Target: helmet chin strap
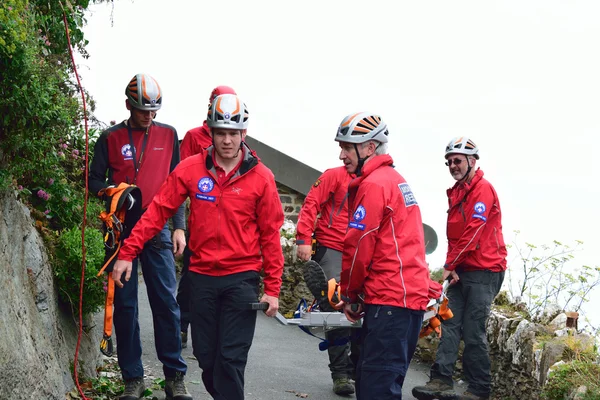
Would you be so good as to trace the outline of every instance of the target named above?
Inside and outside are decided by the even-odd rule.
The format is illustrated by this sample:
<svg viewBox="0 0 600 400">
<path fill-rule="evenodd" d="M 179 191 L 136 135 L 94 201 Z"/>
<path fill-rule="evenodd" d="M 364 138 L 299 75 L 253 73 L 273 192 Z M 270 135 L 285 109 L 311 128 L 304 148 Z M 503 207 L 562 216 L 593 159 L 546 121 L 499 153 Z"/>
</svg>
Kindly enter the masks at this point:
<svg viewBox="0 0 600 400">
<path fill-rule="evenodd" d="M 357 163 L 357 167 L 355 173 L 357 177 L 362 175 L 362 167 L 363 167 L 366 160 L 372 156 L 369 156 L 362 158 L 360 156 L 357 144 L 355 142 L 354 144 L 354 148 L 357 155 L 358 162 Z M 376 148 L 377 149 L 381 144 L 382 143 L 379 143 Z"/>
<path fill-rule="evenodd" d="M 467 179 L 472 169 L 469 162 L 469 156 L 465 155 L 468 167 L 466 172 L 462 178 L 457 181 L 459 182 L 466 182 Z"/>
</svg>

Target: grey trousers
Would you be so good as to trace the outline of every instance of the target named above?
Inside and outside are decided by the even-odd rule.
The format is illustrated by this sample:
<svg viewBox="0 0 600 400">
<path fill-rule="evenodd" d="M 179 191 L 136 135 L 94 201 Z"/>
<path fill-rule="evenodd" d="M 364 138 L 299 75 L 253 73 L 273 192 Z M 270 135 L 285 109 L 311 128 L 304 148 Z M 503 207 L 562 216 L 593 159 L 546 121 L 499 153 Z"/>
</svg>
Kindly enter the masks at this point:
<svg viewBox="0 0 600 400">
<path fill-rule="evenodd" d="M 458 283 L 449 287 L 447 293 L 449 300 L 449 306 L 453 313 L 453 318 L 443 321 L 441 340 L 436 354 L 436 358 L 430 372 L 432 379 L 439 379 L 453 386 L 453 371 L 458 356 L 459 344 L 462 336 L 465 345 L 463 355 L 463 371 L 468 384 L 468 390 L 474 394 L 481 396 L 488 396 L 491 391 L 491 380 L 489 352 L 486 331 L 486 325 L 490 312 L 492 303 L 499 291 L 504 279 L 504 272 L 493 272 L 485 270 L 480 271 L 458 272 L 460 279 Z"/>
<path fill-rule="evenodd" d="M 330 362 L 329 366 L 331 373 L 332 379 L 348 377 L 349 378 L 354 378 L 354 366 L 358 360 L 358 350 L 354 340 L 343 345 L 337 345 L 328 347 L 328 353 Z M 320 264 L 328 279 L 335 278 L 338 283 L 340 279 L 342 256 L 341 252 L 327 247 L 325 251 L 321 245 L 320 251 L 315 255 L 314 260 Z M 325 335 L 326 339 L 331 343 L 350 337 L 355 329 L 346 328 L 336 329 L 327 331 Z"/>
</svg>

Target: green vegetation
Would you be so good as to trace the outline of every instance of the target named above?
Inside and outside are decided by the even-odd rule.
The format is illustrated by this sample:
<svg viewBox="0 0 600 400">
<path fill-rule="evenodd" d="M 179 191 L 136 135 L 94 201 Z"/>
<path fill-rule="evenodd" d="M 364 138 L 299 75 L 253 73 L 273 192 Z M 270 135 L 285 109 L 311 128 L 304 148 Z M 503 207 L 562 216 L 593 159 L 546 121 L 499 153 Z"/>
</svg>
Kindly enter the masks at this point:
<svg viewBox="0 0 600 400">
<path fill-rule="evenodd" d="M 85 188 L 85 137 L 82 101 L 74 76 L 63 18 L 64 8 L 73 47 L 86 58 L 85 47 L 87 43 L 83 36 L 84 12 L 90 0 L 4 0 L 0 6 L 0 171 L 0 190 L 14 192 L 31 210 L 37 226 L 48 241 L 62 299 L 72 303 L 73 309 L 78 310 L 79 282 L 81 267 L 81 233 Z M 86 243 L 88 247 L 86 286 L 84 294 L 84 314 L 97 310 L 103 282 L 95 277 L 102 248 L 102 238 L 97 229 L 100 225 L 97 217 L 103 206 L 91 196 L 87 216 Z M 91 135 L 97 134 L 100 124 L 92 118 Z M 88 98 L 88 114 L 94 110 L 94 103 Z"/>
<path fill-rule="evenodd" d="M 581 400 L 596 400 L 600 398 L 600 365 L 587 361 L 575 360 L 557 367 L 550 375 L 541 395 L 541 399 L 552 400 L 560 400 L 568 398 L 571 393 L 584 385 L 586 389 L 577 398 Z"/>
</svg>

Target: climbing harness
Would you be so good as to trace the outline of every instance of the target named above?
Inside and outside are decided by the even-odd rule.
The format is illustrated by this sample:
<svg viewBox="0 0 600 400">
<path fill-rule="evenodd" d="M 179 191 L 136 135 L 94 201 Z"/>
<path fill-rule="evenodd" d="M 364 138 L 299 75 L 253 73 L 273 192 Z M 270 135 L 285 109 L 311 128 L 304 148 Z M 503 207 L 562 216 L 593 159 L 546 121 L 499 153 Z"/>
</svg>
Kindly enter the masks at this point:
<svg viewBox="0 0 600 400">
<path fill-rule="evenodd" d="M 112 331 L 113 319 L 114 289 L 115 285 L 111 275 L 119 251 L 125 238 L 129 236 L 132 229 L 141 216 L 142 193 L 138 186 L 122 183 L 115 187 L 110 187 L 100 190 L 99 196 L 106 198 L 106 209 L 98 215 L 104 226 L 105 261 L 97 276 L 107 272 L 108 278 L 105 305 L 104 330 L 100 345 L 100 349 L 103 354 L 109 357 L 113 355 Z"/>
</svg>

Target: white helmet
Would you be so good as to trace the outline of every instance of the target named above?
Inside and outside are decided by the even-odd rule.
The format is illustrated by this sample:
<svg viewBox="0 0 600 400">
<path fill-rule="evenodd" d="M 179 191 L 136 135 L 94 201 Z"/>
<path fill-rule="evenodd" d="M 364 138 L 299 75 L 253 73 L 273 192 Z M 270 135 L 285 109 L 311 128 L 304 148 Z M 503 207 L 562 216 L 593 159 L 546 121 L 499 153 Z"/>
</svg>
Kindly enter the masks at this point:
<svg viewBox="0 0 600 400">
<path fill-rule="evenodd" d="M 216 97 L 213 102 L 209 105 L 209 109 L 207 117 L 207 123 L 210 128 L 218 128 L 231 129 L 246 130 L 248 126 L 248 122 L 249 112 L 244 103 L 239 99 L 237 95 L 229 94 L 224 94 Z"/>
<path fill-rule="evenodd" d="M 125 93 L 131 106 L 137 109 L 147 111 L 156 111 L 161 108 L 162 96 L 160 87 L 157 81 L 149 75 L 145 74 L 136 74 L 131 80 L 126 88 Z"/>
<path fill-rule="evenodd" d="M 457 137 L 451 140 L 446 147 L 445 156 L 447 156 L 450 154 L 461 154 L 473 156 L 475 159 L 479 159 L 478 148 L 474 142 L 469 138 L 465 136 L 461 137 Z"/>
<path fill-rule="evenodd" d="M 362 112 L 349 115 L 343 119 L 338 129 L 335 140 L 339 142 L 356 143 L 354 144 L 362 143 L 373 140 L 383 143 L 388 143 L 388 134 L 387 125 L 382 121 L 380 116 L 366 112 Z"/>
</svg>

